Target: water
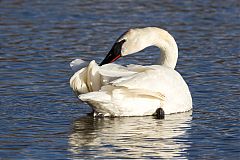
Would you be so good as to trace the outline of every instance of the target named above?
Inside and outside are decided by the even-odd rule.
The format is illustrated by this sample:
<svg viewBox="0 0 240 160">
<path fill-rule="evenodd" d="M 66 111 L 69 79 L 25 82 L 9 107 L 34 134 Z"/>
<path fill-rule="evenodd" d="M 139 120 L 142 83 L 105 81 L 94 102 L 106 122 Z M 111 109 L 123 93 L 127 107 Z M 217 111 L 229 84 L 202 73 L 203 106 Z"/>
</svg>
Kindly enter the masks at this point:
<svg viewBox="0 0 240 160">
<path fill-rule="evenodd" d="M 240 4 L 238 0 L 231 0 L 222 2 L 214 1 L 150 1 L 80 1 L 76 0 L 62 1 L 55 0 L 47 1 L 0 0 L 0 7 L 0 125 L 0 159 L 58 159 L 131 158 L 204 159 L 237 159 L 240 155 L 239 96 L 240 60 Z M 69 67 L 69 61 L 79 57 L 88 61 L 95 59 L 98 63 L 102 60 L 118 36 L 131 27 L 143 27 L 145 26 L 158 26 L 167 30 L 176 38 L 179 48 L 179 58 L 177 69 L 189 85 L 193 98 L 194 108 L 192 112 L 167 116 L 163 121 L 148 117 L 102 118 L 93 118 L 86 115 L 91 111 L 88 106 L 78 101 L 69 87 L 69 79 L 72 74 Z M 139 54 L 120 59 L 118 63 L 122 64 L 137 63 L 146 65 L 152 63 L 154 59 L 158 57 L 158 48 L 148 48 Z"/>
</svg>

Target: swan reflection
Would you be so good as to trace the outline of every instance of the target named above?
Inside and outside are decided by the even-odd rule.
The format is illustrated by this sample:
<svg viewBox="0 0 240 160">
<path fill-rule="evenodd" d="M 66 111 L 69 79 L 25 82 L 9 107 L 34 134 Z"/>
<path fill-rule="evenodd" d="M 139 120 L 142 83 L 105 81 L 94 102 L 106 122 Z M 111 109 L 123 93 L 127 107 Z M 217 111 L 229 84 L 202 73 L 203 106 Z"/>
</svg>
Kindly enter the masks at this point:
<svg viewBox="0 0 240 160">
<path fill-rule="evenodd" d="M 103 157 L 108 158 L 152 158 L 150 157 L 159 158 L 167 158 L 178 157 L 185 158 L 187 148 L 189 148 L 188 135 L 188 130 L 191 129 L 192 111 L 184 113 L 171 115 L 167 115 L 164 120 L 155 119 L 152 117 L 132 117 L 110 118 L 104 118 L 82 117 L 74 122 L 72 128 L 72 132 L 69 137 L 69 150 L 71 151 L 74 158 L 99 158 Z"/>
</svg>

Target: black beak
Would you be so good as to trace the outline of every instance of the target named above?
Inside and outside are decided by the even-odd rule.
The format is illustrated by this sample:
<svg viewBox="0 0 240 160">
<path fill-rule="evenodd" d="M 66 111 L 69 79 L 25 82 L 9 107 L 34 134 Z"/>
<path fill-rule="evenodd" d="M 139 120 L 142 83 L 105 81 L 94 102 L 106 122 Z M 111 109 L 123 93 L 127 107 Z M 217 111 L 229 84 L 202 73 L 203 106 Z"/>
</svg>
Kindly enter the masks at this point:
<svg viewBox="0 0 240 160">
<path fill-rule="evenodd" d="M 127 40 L 121 40 L 120 42 L 116 42 L 111 49 L 105 58 L 100 64 L 100 66 L 104 65 L 105 64 L 111 63 L 115 61 L 119 58 L 121 57 L 121 51 L 123 43 Z"/>
</svg>

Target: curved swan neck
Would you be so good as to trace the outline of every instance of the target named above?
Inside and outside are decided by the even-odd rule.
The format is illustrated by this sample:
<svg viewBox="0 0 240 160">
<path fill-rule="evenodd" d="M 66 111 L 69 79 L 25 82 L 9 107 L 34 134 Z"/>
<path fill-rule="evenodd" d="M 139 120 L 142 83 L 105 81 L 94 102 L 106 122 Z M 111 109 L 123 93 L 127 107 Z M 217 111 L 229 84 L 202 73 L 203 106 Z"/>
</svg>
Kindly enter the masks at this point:
<svg viewBox="0 0 240 160">
<path fill-rule="evenodd" d="M 157 28 L 156 32 L 155 30 L 155 35 L 153 41 L 153 45 L 159 48 L 160 48 L 161 54 L 160 53 L 160 58 L 158 62 L 159 65 L 162 65 L 174 69 L 176 65 L 178 57 L 178 48 L 175 40 L 174 39 L 167 31 Z"/>
<path fill-rule="evenodd" d="M 147 27 L 145 28 L 141 28 L 131 29 L 122 36 L 118 41 L 125 39 L 127 41 L 123 44 L 121 56 L 122 55 L 123 56 L 135 53 L 142 50 L 147 47 L 151 46 L 155 46 L 159 48 L 160 48 L 161 52 L 160 59 L 158 62 L 159 65 L 161 65 L 172 68 L 174 69 L 176 65 L 178 56 L 178 48 L 176 43 L 173 37 L 166 31 L 162 29 L 155 27 Z"/>
</svg>

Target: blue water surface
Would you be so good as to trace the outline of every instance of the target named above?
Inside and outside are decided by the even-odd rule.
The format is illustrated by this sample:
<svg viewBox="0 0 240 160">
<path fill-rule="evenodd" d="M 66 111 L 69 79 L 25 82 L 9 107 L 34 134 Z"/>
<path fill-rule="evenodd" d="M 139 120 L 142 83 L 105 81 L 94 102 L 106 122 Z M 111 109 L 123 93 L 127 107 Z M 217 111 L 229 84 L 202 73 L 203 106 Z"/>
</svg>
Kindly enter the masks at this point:
<svg viewBox="0 0 240 160">
<path fill-rule="evenodd" d="M 240 83 L 240 4 L 238 0 L 219 1 L 207 0 L 186 1 L 164 0 L 118 0 L 114 1 L 106 0 L 99 1 L 95 0 L 89 1 L 70 0 L 66 1 L 52 0 L 0 0 L 0 127 L 0 159 L 62 159 L 127 158 L 148 159 L 152 158 L 161 159 L 236 159 L 240 157 L 240 109 Z M 87 61 L 95 59 L 99 63 L 105 56 L 118 36 L 131 27 L 157 26 L 167 30 L 175 37 L 179 47 L 179 60 L 176 68 L 182 75 L 190 87 L 193 99 L 193 110 L 190 112 L 166 116 L 162 121 L 151 117 L 94 118 L 86 115 L 91 111 L 89 106 L 79 101 L 69 87 L 69 79 L 73 73 L 70 69 L 69 64 L 74 58 L 81 58 Z M 133 64 L 150 65 L 159 55 L 158 48 L 147 48 L 139 54 L 120 59 L 117 63 L 122 64 Z"/>
</svg>

